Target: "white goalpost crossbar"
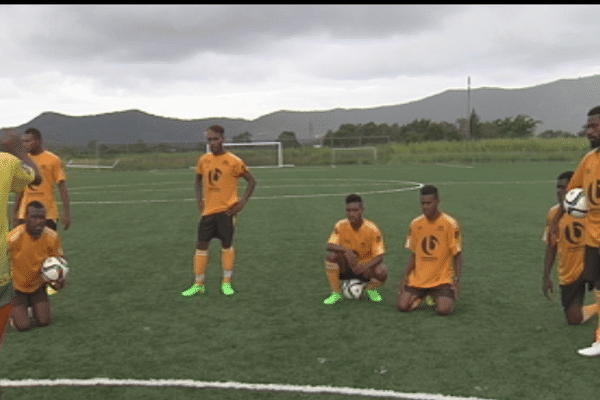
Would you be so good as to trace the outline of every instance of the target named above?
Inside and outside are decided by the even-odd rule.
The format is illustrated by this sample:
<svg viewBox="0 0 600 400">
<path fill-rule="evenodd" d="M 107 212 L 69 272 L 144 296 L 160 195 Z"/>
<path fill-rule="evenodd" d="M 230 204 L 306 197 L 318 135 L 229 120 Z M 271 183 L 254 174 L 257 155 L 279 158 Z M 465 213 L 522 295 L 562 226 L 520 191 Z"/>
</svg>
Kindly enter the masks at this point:
<svg viewBox="0 0 600 400">
<path fill-rule="evenodd" d="M 225 148 L 230 147 L 254 147 L 275 146 L 277 154 L 277 162 L 276 167 L 292 166 L 290 165 L 284 165 L 283 152 L 283 148 L 281 142 L 273 141 L 266 141 L 264 142 L 247 142 L 233 143 L 227 142 L 223 144 Z M 210 148 L 208 143 L 206 143 L 206 153 L 210 152 Z M 252 166 L 256 168 L 259 167 L 271 167 L 268 165 L 264 166 Z"/>
</svg>

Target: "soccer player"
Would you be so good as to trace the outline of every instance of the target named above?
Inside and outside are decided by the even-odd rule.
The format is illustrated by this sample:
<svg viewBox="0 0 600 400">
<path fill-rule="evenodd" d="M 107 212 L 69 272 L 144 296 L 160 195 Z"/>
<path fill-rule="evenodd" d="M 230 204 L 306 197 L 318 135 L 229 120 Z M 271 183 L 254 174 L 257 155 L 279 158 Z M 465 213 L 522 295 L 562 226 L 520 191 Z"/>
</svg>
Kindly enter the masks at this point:
<svg viewBox="0 0 600 400">
<path fill-rule="evenodd" d="M 12 308 L 12 300 L 14 296 L 14 291 L 11 279 L 11 275 L 7 253 L 8 248 L 7 243 L 8 220 L 7 215 L 9 192 L 20 193 L 29 183 L 38 184 L 41 180 L 41 175 L 37 166 L 26 153 L 20 138 L 14 131 L 5 131 L 0 138 L 0 142 L 8 152 L 0 152 L 0 350 Z"/>
<path fill-rule="evenodd" d="M 587 115 L 586 133 L 592 149 L 583 157 L 568 184 L 567 192 L 574 188 L 583 188 L 586 194 L 589 210 L 585 220 L 585 271 L 583 277 L 585 281 L 592 282 L 595 288 L 600 288 L 600 171 L 598 167 L 600 163 L 600 106 L 596 106 L 589 111 Z M 599 319 L 593 344 L 589 347 L 578 350 L 579 354 L 586 356 L 600 356 L 600 319 Z M 564 211 L 560 211 L 553 221 L 553 231 L 557 231 L 557 224 Z M 596 290 L 595 295 L 596 304 L 600 310 L 600 291 Z"/>
<path fill-rule="evenodd" d="M 376 289 L 386 282 L 388 275 L 388 270 L 383 261 L 385 249 L 382 233 L 375 223 L 363 217 L 364 207 L 362 199 L 359 195 L 351 194 L 346 197 L 346 208 L 347 218 L 341 220 L 336 223 L 326 245 L 327 253 L 325 264 L 327 278 L 332 292 L 330 296 L 324 300 L 324 304 L 333 305 L 342 299 L 341 280 L 358 279 L 364 282 L 368 282 L 366 288 L 367 297 L 373 302 L 381 302 L 382 298 Z"/>
<path fill-rule="evenodd" d="M 13 284 L 15 291 L 11 315 L 15 328 L 21 332 L 31 329 L 33 325 L 27 309 L 31 306 L 36 324 L 40 327 L 49 325 L 52 321 L 50 303 L 46 289 L 46 282 L 42 279 L 41 268 L 44 260 L 49 257 L 63 257 L 63 251 L 58 233 L 46 226 L 46 213 L 44 205 L 38 201 L 33 201 L 26 206 L 26 222 L 13 229 L 8 236 L 8 246 L 13 269 Z M 64 278 L 54 285 L 54 289 L 58 290 L 64 286 Z"/>
<path fill-rule="evenodd" d="M 222 245 L 221 262 L 223 273 L 221 290 L 224 295 L 233 295 L 235 292 L 231 285 L 235 259 L 235 253 L 233 245 L 234 225 L 234 218 L 244 207 L 251 196 L 256 185 L 256 180 L 243 161 L 223 147 L 224 137 L 224 128 L 218 124 L 209 127 L 205 134 L 211 151 L 199 158 L 196 169 L 196 195 L 201 217 L 198 227 L 198 238 L 196 251 L 193 261 L 195 277 L 195 283 L 188 289 L 182 292 L 183 296 L 188 297 L 205 291 L 205 273 L 209 260 L 208 247 L 211 239 L 218 238 Z M 238 194 L 238 183 L 240 178 L 244 178 L 248 182 L 243 196 L 240 201 Z"/>
<path fill-rule="evenodd" d="M 571 325 L 577 325 L 587 322 L 593 315 L 597 314 L 598 308 L 596 303 L 583 307 L 586 283 L 583 279 L 585 260 L 585 247 L 584 243 L 585 227 L 582 219 L 565 214 L 560 218 L 558 231 L 551 234 L 550 225 L 561 208 L 569 181 L 573 174 L 571 170 L 558 175 L 556 186 L 558 203 L 550 209 L 547 216 L 543 239 L 546 244 L 546 249 L 542 282 L 542 291 L 547 298 L 551 300 L 554 287 L 550 274 L 558 254 L 558 278 L 561 291 L 562 304 L 567 322 Z"/>
<path fill-rule="evenodd" d="M 67 185 L 67 177 L 61 161 L 59 157 L 42 146 L 42 136 L 40 131 L 35 128 L 28 128 L 23 136 L 23 143 L 30 156 L 37 164 L 40 168 L 43 180 L 39 185 L 30 186 L 24 191 L 22 196 L 19 200 L 15 201 L 15 211 L 16 217 L 15 225 L 21 224 L 25 222 L 25 209 L 27 204 L 34 200 L 40 201 L 45 207 L 47 211 L 47 226 L 56 231 L 59 214 L 57 205 L 54 194 L 54 186 L 57 185 L 61 196 L 63 212 L 61 218 L 62 223 L 65 230 L 69 228 L 71 223 L 70 201 L 70 197 Z"/>
<path fill-rule="evenodd" d="M 411 253 L 400 285 L 397 306 L 400 311 L 405 312 L 413 311 L 419 307 L 425 297 L 429 295 L 434 299 L 437 314 L 443 316 L 451 315 L 454 310 L 456 300 L 460 297 L 460 279 L 463 265 L 462 246 L 462 237 L 459 223 L 449 215 L 439 210 L 440 201 L 437 187 L 430 185 L 424 185 L 420 191 L 420 200 L 423 214 L 412 220 L 409 227 L 409 232 L 405 246 Z"/>
</svg>

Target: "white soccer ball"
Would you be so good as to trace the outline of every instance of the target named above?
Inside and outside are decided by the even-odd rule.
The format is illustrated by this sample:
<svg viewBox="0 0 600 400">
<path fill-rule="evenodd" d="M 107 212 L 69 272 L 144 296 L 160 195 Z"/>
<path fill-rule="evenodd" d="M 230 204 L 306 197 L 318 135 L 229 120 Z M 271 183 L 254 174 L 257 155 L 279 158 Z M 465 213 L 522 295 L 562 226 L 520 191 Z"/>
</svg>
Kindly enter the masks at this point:
<svg viewBox="0 0 600 400">
<path fill-rule="evenodd" d="M 342 281 L 342 291 L 345 297 L 349 299 L 361 299 L 366 283 L 357 279 L 346 280 Z"/>
<path fill-rule="evenodd" d="M 576 188 L 569 191 L 565 196 L 563 203 L 564 208 L 566 213 L 572 216 L 577 218 L 581 218 L 585 217 L 588 211 L 588 203 L 586 198 L 585 191 L 581 188 Z"/>
<path fill-rule="evenodd" d="M 43 261 L 41 271 L 42 277 L 46 282 L 50 283 L 59 281 L 61 279 L 65 278 L 69 270 L 67 266 L 67 261 L 62 257 L 50 257 Z"/>
</svg>

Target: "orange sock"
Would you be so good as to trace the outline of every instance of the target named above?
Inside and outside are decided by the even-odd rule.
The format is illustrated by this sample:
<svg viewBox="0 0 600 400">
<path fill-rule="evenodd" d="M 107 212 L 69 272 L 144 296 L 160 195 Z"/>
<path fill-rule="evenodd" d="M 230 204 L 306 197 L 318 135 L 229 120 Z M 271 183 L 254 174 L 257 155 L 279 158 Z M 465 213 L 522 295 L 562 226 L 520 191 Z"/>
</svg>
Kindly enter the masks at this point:
<svg viewBox="0 0 600 400">
<path fill-rule="evenodd" d="M 598 313 L 598 305 L 596 303 L 585 306 L 582 307 L 582 324 L 586 322 Z"/>
<path fill-rule="evenodd" d="M 208 250 L 198 250 L 197 248 L 194 258 L 194 266 L 195 280 L 196 284 L 200 285 L 204 287 L 205 273 L 209 260 Z"/>
<path fill-rule="evenodd" d="M 232 277 L 234 268 L 235 260 L 235 251 L 233 247 L 230 247 L 226 249 L 222 249 L 221 262 L 222 262 L 223 278 L 222 283 L 232 283 Z"/>
<path fill-rule="evenodd" d="M 342 293 L 341 286 L 341 282 L 339 272 L 339 264 L 327 261 L 325 263 L 326 272 L 329 285 L 333 293 L 334 292 L 340 294 Z"/>
</svg>

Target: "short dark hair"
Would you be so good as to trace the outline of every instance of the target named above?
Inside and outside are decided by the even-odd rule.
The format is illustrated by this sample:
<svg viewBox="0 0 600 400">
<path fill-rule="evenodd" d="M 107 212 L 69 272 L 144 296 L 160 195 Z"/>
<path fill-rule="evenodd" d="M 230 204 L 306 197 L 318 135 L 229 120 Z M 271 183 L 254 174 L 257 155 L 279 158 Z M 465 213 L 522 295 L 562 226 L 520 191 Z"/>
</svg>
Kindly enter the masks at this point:
<svg viewBox="0 0 600 400">
<path fill-rule="evenodd" d="M 596 115 L 600 115 L 600 106 L 596 106 L 589 111 L 587 115 L 590 116 Z"/>
<path fill-rule="evenodd" d="M 42 140 L 42 135 L 40 131 L 37 128 L 31 127 L 25 131 L 26 134 L 30 134 L 40 141 Z"/>
<path fill-rule="evenodd" d="M 347 196 L 345 201 L 346 203 L 347 204 L 355 202 L 361 203 L 362 205 L 362 197 L 356 194 L 351 194 Z"/>
<path fill-rule="evenodd" d="M 45 210 L 45 206 L 39 201 L 32 201 L 28 203 L 26 207 L 26 214 L 30 213 L 29 212 L 29 208 L 34 208 L 40 210 Z"/>
<path fill-rule="evenodd" d="M 562 173 L 557 177 L 557 180 L 570 180 L 574 173 L 573 171 L 566 171 Z"/>
<path fill-rule="evenodd" d="M 420 190 L 420 192 L 421 196 L 428 195 L 435 195 L 437 199 L 438 195 L 438 188 L 432 185 L 424 185 Z"/>
<path fill-rule="evenodd" d="M 224 128 L 220 125 L 211 125 L 207 130 L 207 131 L 211 131 L 218 134 L 222 137 L 224 137 Z"/>
</svg>

